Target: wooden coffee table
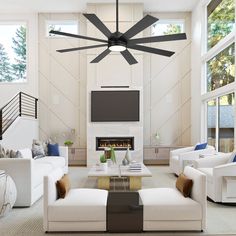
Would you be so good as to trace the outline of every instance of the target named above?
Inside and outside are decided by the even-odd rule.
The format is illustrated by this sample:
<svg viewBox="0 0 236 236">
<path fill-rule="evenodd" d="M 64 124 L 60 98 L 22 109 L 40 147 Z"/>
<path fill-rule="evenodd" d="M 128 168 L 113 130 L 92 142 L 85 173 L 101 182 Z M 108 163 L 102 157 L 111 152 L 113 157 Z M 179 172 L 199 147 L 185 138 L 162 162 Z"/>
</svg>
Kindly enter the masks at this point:
<svg viewBox="0 0 236 236">
<path fill-rule="evenodd" d="M 145 177 L 151 177 L 152 175 L 149 169 L 143 164 L 142 165 L 142 170 L 138 172 L 131 171 L 129 170 L 129 166 L 117 165 L 111 166 L 113 167 L 108 167 L 107 170 L 96 170 L 96 166 L 93 166 L 90 170 L 88 174 L 88 177 L 96 177 L 98 180 L 98 188 L 102 189 L 106 189 L 109 190 L 110 188 L 110 178 L 113 177 L 118 177 L 122 178 L 123 177 L 127 177 L 129 180 L 129 189 L 132 190 L 138 190 L 142 188 L 142 178 Z"/>
</svg>

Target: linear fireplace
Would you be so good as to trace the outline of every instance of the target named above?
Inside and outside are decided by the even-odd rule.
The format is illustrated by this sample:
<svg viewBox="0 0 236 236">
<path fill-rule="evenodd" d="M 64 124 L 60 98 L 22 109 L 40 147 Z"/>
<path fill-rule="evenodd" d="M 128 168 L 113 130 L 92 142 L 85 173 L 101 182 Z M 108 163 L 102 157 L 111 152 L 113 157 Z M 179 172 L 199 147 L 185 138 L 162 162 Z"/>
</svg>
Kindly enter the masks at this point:
<svg viewBox="0 0 236 236">
<path fill-rule="evenodd" d="M 134 150 L 134 137 L 96 137 L 96 150 L 99 151 L 103 150 L 107 147 L 111 147 L 110 146 L 114 147 L 115 150 L 126 150 L 129 146 L 130 150 Z"/>
</svg>

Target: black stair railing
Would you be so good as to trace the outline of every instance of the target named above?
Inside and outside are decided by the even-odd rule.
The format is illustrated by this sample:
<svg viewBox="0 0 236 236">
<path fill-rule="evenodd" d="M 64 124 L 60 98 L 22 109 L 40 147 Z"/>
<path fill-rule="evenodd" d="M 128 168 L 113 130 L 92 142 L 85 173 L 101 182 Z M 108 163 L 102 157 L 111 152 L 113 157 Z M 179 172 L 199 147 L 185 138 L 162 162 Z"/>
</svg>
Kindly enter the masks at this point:
<svg viewBox="0 0 236 236">
<path fill-rule="evenodd" d="M 37 113 L 38 107 L 38 99 L 34 97 L 23 92 L 20 92 L 12 98 L 7 104 L 0 109 L 0 140 L 2 140 L 3 136 L 3 135 L 6 131 L 19 116 L 33 117 L 33 118 L 37 119 L 38 115 Z"/>
</svg>

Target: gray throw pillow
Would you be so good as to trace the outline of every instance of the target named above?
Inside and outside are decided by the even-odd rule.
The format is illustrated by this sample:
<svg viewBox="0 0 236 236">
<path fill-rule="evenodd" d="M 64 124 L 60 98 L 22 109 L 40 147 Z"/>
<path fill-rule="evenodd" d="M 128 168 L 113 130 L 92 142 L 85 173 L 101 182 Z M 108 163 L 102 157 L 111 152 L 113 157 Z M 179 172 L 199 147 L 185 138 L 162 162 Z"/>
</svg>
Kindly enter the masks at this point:
<svg viewBox="0 0 236 236">
<path fill-rule="evenodd" d="M 20 151 L 9 150 L 5 149 L 0 145 L 0 158 L 23 158 L 23 157 Z"/>
<path fill-rule="evenodd" d="M 48 153 L 47 146 L 49 142 L 47 141 L 42 141 L 34 139 L 33 141 L 32 148 L 33 150 L 34 145 L 41 146 L 42 146 L 44 151 L 44 155 L 48 155 L 46 154 Z"/>
<path fill-rule="evenodd" d="M 23 158 L 23 157 L 20 151 L 18 151 L 10 150 L 9 153 L 9 157 L 12 158 Z"/>
<path fill-rule="evenodd" d="M 6 156 L 6 152 L 4 148 L 0 145 L 0 158 L 5 158 Z"/>
<path fill-rule="evenodd" d="M 36 159 L 40 158 L 45 156 L 45 152 L 43 147 L 44 146 L 40 145 L 33 144 L 32 150 L 33 158 Z"/>
</svg>

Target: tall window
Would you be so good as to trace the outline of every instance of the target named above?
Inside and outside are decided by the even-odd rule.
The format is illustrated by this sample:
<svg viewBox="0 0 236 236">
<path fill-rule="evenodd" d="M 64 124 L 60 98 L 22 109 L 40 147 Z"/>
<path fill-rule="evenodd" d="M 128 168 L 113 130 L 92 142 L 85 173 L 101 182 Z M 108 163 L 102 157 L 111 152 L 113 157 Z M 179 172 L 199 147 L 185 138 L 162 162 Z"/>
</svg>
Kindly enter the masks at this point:
<svg viewBox="0 0 236 236">
<path fill-rule="evenodd" d="M 27 36 L 26 23 L 10 24 L 0 24 L 0 82 L 26 82 L 27 66 L 27 55 L 26 38 Z"/>
<path fill-rule="evenodd" d="M 234 131 L 235 121 L 234 123 L 235 115 L 235 65 L 235 0 L 213 0 L 206 6 L 207 18 L 206 25 L 207 30 L 206 45 L 206 50 L 203 54 L 203 62 L 205 74 L 203 78 L 205 86 L 204 86 L 202 98 L 202 102 L 206 104 L 205 108 L 206 120 L 205 119 L 206 125 L 205 135 L 209 144 L 216 147 L 217 151 L 226 152 L 231 152 L 234 148 Z"/>
<path fill-rule="evenodd" d="M 172 20 L 160 20 L 156 22 L 156 23 L 152 25 L 151 30 L 151 35 L 154 36 L 167 35 L 172 34 L 183 33 L 184 31 L 184 20 L 176 20 L 170 19 Z"/>
<path fill-rule="evenodd" d="M 207 43 L 208 49 L 212 48 L 213 47 L 222 39 L 231 32 L 233 31 L 235 24 L 235 4 L 234 0 L 212 0 L 207 7 L 207 17 L 208 21 L 207 23 L 208 35 L 208 39 Z"/>
</svg>

